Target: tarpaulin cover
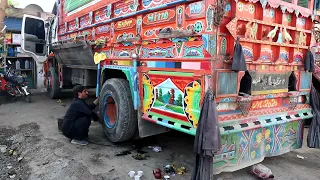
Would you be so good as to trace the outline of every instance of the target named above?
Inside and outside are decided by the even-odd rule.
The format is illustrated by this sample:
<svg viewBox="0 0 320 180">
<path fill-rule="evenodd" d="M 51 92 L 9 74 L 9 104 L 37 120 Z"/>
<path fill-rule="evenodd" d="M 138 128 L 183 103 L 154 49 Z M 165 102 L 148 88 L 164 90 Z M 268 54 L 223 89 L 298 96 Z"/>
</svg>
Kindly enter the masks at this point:
<svg viewBox="0 0 320 180">
<path fill-rule="evenodd" d="M 307 146 L 310 148 L 320 148 L 320 98 L 318 92 L 312 85 L 311 92 L 310 102 L 313 109 L 313 118 L 310 125 L 307 140 Z"/>
<path fill-rule="evenodd" d="M 314 61 L 314 56 L 310 50 L 308 50 L 306 55 L 305 64 L 305 71 L 314 72 L 315 68 L 314 65 L 315 59 Z"/>
<path fill-rule="evenodd" d="M 240 43 L 239 44 L 239 40 L 238 38 L 234 47 L 234 53 L 233 57 L 232 68 L 231 68 L 232 70 L 237 72 L 238 71 L 246 71 L 247 69 L 244 55 L 242 47 Z"/>
<path fill-rule="evenodd" d="M 193 173 L 192 180 L 211 180 L 213 177 L 213 160 L 214 152 L 218 151 L 221 146 L 221 141 L 220 132 L 218 124 L 218 118 L 216 108 L 216 101 L 212 90 L 208 90 L 204 98 L 203 105 L 201 111 L 199 122 L 197 129 L 196 134 L 194 145 L 194 150 L 197 154 L 196 157 L 196 161 L 195 168 Z"/>
</svg>

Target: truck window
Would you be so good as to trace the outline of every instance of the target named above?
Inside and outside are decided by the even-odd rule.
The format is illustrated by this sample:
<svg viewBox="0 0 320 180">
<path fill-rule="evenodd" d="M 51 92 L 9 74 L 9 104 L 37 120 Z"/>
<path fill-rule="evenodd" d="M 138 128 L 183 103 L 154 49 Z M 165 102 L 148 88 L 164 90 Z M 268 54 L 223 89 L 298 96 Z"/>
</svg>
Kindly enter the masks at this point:
<svg viewBox="0 0 320 180">
<path fill-rule="evenodd" d="M 30 17 L 26 17 L 25 19 L 24 28 L 24 47 L 23 47 L 25 51 L 34 53 L 39 56 L 44 56 L 46 52 L 46 50 L 45 25 L 43 20 Z"/>
<path fill-rule="evenodd" d="M 27 26 L 25 26 L 25 33 L 28 34 L 32 35 L 37 36 L 38 39 L 46 40 L 45 39 L 44 22 L 40 20 L 30 18 L 26 18 L 26 22 Z"/>
</svg>

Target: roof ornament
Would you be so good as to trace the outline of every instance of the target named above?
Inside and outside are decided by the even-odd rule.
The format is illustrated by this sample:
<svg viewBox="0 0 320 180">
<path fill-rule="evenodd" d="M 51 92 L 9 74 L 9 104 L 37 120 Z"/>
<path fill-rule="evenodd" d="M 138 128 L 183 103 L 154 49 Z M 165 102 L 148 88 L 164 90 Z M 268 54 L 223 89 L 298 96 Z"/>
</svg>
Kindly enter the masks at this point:
<svg viewBox="0 0 320 180">
<path fill-rule="evenodd" d="M 262 4 L 263 9 L 265 9 L 267 4 L 268 0 L 260 0 L 261 6 Z"/>
<path fill-rule="evenodd" d="M 284 14 L 287 9 L 287 7 L 283 5 L 281 5 L 282 14 L 283 12 Z"/>
<path fill-rule="evenodd" d="M 295 12 L 296 17 L 298 17 L 300 12 L 298 12 L 300 11 L 296 9 Z"/>
</svg>

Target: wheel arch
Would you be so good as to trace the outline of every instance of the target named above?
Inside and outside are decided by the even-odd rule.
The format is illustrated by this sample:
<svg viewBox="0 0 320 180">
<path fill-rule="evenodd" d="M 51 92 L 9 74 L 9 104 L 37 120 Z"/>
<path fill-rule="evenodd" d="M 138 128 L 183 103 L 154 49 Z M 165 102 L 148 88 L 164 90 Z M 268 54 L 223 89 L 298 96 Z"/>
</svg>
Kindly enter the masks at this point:
<svg viewBox="0 0 320 180">
<path fill-rule="evenodd" d="M 129 85 L 133 101 L 134 101 L 134 88 L 133 86 L 134 78 L 132 74 L 133 74 L 131 68 L 123 69 L 111 68 L 107 68 L 103 67 L 101 70 L 101 72 L 100 77 L 101 75 L 100 82 L 99 93 L 100 95 L 101 91 L 103 85 L 106 80 L 113 78 L 118 78 L 127 80 L 129 83 Z"/>
</svg>

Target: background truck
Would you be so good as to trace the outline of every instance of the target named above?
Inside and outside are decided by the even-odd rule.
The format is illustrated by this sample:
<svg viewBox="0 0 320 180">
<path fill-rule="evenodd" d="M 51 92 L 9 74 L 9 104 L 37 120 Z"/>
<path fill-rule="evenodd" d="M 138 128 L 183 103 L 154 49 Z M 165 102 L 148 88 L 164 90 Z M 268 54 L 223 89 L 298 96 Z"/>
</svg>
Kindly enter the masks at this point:
<svg viewBox="0 0 320 180">
<path fill-rule="evenodd" d="M 262 161 L 264 157 L 280 155 L 302 146 L 304 120 L 312 117 L 309 101 L 312 73 L 304 67 L 309 47 L 314 39 L 310 30 L 313 24 L 311 16 L 314 1 L 295 1 L 291 3 L 283 1 L 209 0 L 134 0 L 124 1 L 96 0 L 61 0 L 56 4 L 57 16 L 47 25 L 39 18 L 24 16 L 22 34 L 22 46 L 24 50 L 38 56 L 47 56 L 44 67 L 46 77 L 45 84 L 52 98 L 59 97 L 60 90 L 80 83 L 86 86 L 95 86 L 100 99 L 99 107 L 101 123 L 108 138 L 113 142 L 120 142 L 128 140 L 136 136 L 145 137 L 165 132 L 172 129 L 192 135 L 196 134 L 204 94 L 212 88 L 216 99 L 222 146 L 215 156 L 213 165 L 215 172 L 234 171 Z M 242 63 L 246 68 L 235 71 L 231 70 L 234 63 Z M 45 37 L 45 25 L 48 29 Z M 234 56 L 235 51 L 240 53 Z"/>
</svg>

